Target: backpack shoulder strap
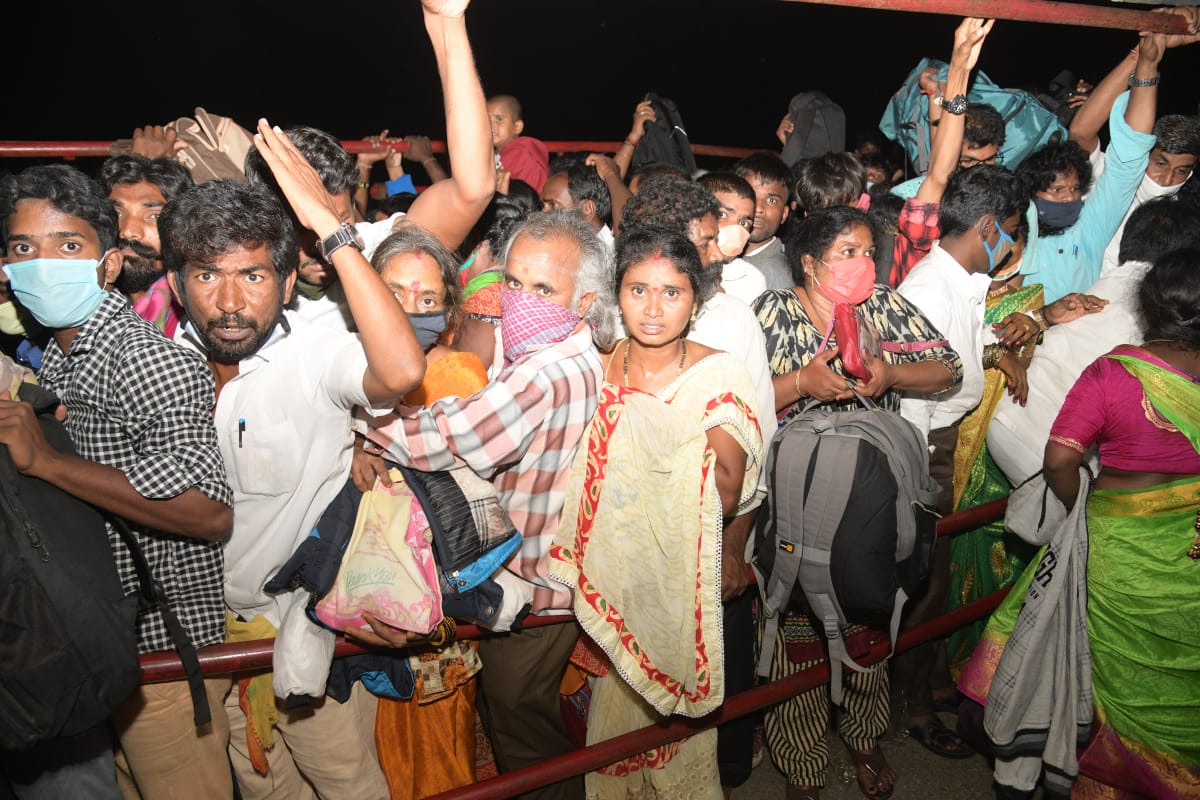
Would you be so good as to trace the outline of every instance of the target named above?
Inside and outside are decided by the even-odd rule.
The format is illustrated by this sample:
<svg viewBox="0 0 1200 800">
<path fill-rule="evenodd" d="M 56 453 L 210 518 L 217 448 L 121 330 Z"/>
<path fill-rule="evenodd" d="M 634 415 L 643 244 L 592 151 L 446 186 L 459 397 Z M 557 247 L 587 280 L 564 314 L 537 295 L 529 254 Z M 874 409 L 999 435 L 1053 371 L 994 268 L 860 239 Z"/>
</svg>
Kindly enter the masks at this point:
<svg viewBox="0 0 1200 800">
<path fill-rule="evenodd" d="M 859 437 L 853 433 L 834 430 L 822 437 L 805 510 L 805 558 L 800 568 L 802 586 L 815 622 L 819 621 L 827 639 L 829 651 L 831 701 L 840 706 L 843 698 L 841 665 L 845 663 L 858 670 L 862 669 L 849 658 L 841 633 L 846 620 L 835 593 L 830 572 L 833 542 L 845 512 L 852 489 L 858 455 Z"/>
<path fill-rule="evenodd" d="M 154 578 L 136 537 L 123 518 L 105 511 L 104 516 L 129 550 L 138 578 L 143 603 L 148 607 L 159 611 L 184 669 L 192 700 L 194 726 L 199 727 L 211 722 L 211 713 L 208 703 L 206 690 L 197 652 L 188 634 L 173 611 L 163 588 Z"/>
<path fill-rule="evenodd" d="M 763 591 L 763 607 L 765 622 L 762 648 L 758 665 L 758 674 L 763 677 L 769 676 L 770 666 L 780 622 L 799 574 L 804 538 L 804 511 L 808 465 L 817 446 L 819 432 L 813 430 L 812 420 L 798 417 L 777 433 L 768 461 L 770 486 L 772 523 L 775 534 L 774 567 Z"/>
</svg>

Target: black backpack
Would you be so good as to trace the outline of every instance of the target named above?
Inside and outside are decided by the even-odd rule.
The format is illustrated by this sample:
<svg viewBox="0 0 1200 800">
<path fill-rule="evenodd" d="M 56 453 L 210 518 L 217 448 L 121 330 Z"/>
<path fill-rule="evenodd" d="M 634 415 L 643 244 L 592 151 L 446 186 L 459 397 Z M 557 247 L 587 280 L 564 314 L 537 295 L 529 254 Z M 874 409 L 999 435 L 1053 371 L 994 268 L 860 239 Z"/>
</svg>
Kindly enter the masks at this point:
<svg viewBox="0 0 1200 800">
<path fill-rule="evenodd" d="M 673 100 L 648 91 L 642 101 L 650 101 L 656 116 L 656 120 L 646 123 L 644 134 L 634 153 L 631 166 L 634 170 L 644 165 L 654 163 L 667 163 L 681 168 L 690 176 L 696 173 L 697 167 L 688 135 L 678 108 Z"/>
<path fill-rule="evenodd" d="M 789 167 L 804 159 L 821 156 L 831 152 L 836 153 L 844 152 L 846 119 L 844 109 L 821 91 L 804 91 L 793 96 L 789 103 L 788 114 L 794 126 L 779 156 Z"/>
<path fill-rule="evenodd" d="M 927 448 L 917 428 L 898 414 L 878 408 L 871 400 L 859 396 L 864 409 L 833 411 L 819 407 L 814 400 L 775 433 L 767 453 L 768 499 L 758 517 L 758 543 L 755 565 L 763 592 L 766 627 L 758 674 L 768 675 L 781 614 L 807 610 L 814 627 L 822 629 L 829 643 L 832 700 L 841 704 L 841 663 L 859 671 L 864 670 L 848 655 L 841 631 L 852 622 L 889 630 L 894 648 L 902 607 L 928 574 L 936 532 L 935 506 L 940 489 L 929 475 Z"/>
<path fill-rule="evenodd" d="M 189 674 L 197 726 L 210 720 L 197 654 L 152 577 L 134 536 L 122 519 L 108 517 L 133 554 L 143 593 L 124 595 L 101 513 L 87 503 L 42 480 L 18 474 L 6 447 L 0 445 L 0 664 L 0 747 L 20 752 L 41 741 L 80 734 L 100 724 L 137 688 L 141 679 L 136 636 L 139 603 L 160 608 Z M 23 383 L 19 398 L 33 405 L 47 441 L 60 452 L 76 454 L 67 430 L 52 415 L 59 400 L 46 390 Z"/>
</svg>

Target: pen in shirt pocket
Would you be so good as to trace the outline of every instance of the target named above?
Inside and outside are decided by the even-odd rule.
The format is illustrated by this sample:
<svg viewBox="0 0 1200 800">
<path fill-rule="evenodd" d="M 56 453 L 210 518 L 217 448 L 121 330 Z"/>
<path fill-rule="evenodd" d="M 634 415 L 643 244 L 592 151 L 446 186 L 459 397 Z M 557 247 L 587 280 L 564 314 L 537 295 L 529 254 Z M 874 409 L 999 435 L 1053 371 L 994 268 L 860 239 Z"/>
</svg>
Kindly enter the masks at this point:
<svg viewBox="0 0 1200 800">
<path fill-rule="evenodd" d="M 239 448 L 243 448 L 243 439 L 246 428 L 246 420 L 243 418 L 239 418 L 238 423 L 238 444 Z"/>
<path fill-rule="evenodd" d="M 1079 249 L 1078 245 L 1074 245 L 1073 248 L 1073 257 L 1077 259 L 1078 255 L 1078 251 Z"/>
</svg>

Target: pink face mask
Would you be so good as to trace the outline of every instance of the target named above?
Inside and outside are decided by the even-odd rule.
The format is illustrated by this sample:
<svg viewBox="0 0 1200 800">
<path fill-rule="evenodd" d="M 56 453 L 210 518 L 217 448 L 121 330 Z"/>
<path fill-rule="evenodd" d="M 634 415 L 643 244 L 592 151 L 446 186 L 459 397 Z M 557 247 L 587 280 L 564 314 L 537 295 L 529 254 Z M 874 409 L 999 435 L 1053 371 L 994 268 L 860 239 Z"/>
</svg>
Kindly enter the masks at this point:
<svg viewBox="0 0 1200 800">
<path fill-rule="evenodd" d="M 526 292 L 502 287 L 500 299 L 501 309 L 501 333 L 504 350 L 505 366 L 510 365 L 526 353 L 531 346 L 555 343 L 565 340 L 581 319 L 574 311 Z"/>
<path fill-rule="evenodd" d="M 863 302 L 873 293 L 875 280 L 875 265 L 872 258 L 864 256 L 829 263 L 818 259 L 830 269 L 830 275 L 824 283 L 817 282 L 814 274 L 813 279 L 818 291 L 831 301 L 857 305 Z"/>
<path fill-rule="evenodd" d="M 730 225 L 719 229 L 717 240 L 718 247 L 725 258 L 732 259 L 740 256 L 749 240 L 750 232 L 740 225 Z"/>
</svg>

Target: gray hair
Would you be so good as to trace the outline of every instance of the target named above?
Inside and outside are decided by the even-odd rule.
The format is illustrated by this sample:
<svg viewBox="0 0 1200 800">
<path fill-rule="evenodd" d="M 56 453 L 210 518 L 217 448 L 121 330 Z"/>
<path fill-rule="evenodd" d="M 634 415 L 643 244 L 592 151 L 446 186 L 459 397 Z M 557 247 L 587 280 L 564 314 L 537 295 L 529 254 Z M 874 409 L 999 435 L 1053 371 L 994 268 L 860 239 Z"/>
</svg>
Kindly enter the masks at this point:
<svg viewBox="0 0 1200 800">
<path fill-rule="evenodd" d="M 370 263 L 379 274 L 391 259 L 397 256 L 412 253 L 423 253 L 431 257 L 438 264 L 445 287 L 443 301 L 446 309 L 448 322 L 453 326 L 461 309 L 461 290 L 459 284 L 459 264 L 450 251 L 434 236 L 415 222 L 403 219 L 397 220 L 394 231 L 378 245 L 372 254 Z"/>
<path fill-rule="evenodd" d="M 513 231 L 505 246 L 502 260 L 506 263 L 514 243 L 519 237 L 527 235 L 538 241 L 559 237 L 571 240 L 579 249 L 579 262 L 574 277 L 575 290 L 572 300 L 572 309 L 577 308 L 579 299 L 590 292 L 594 297 L 593 303 L 583 318 L 591 326 L 593 340 L 599 350 L 607 351 L 615 344 L 617 337 L 617 307 L 612 285 L 614 271 L 612 254 L 593 228 L 580 214 L 570 210 L 559 210 L 546 212 L 535 212 Z"/>
</svg>

